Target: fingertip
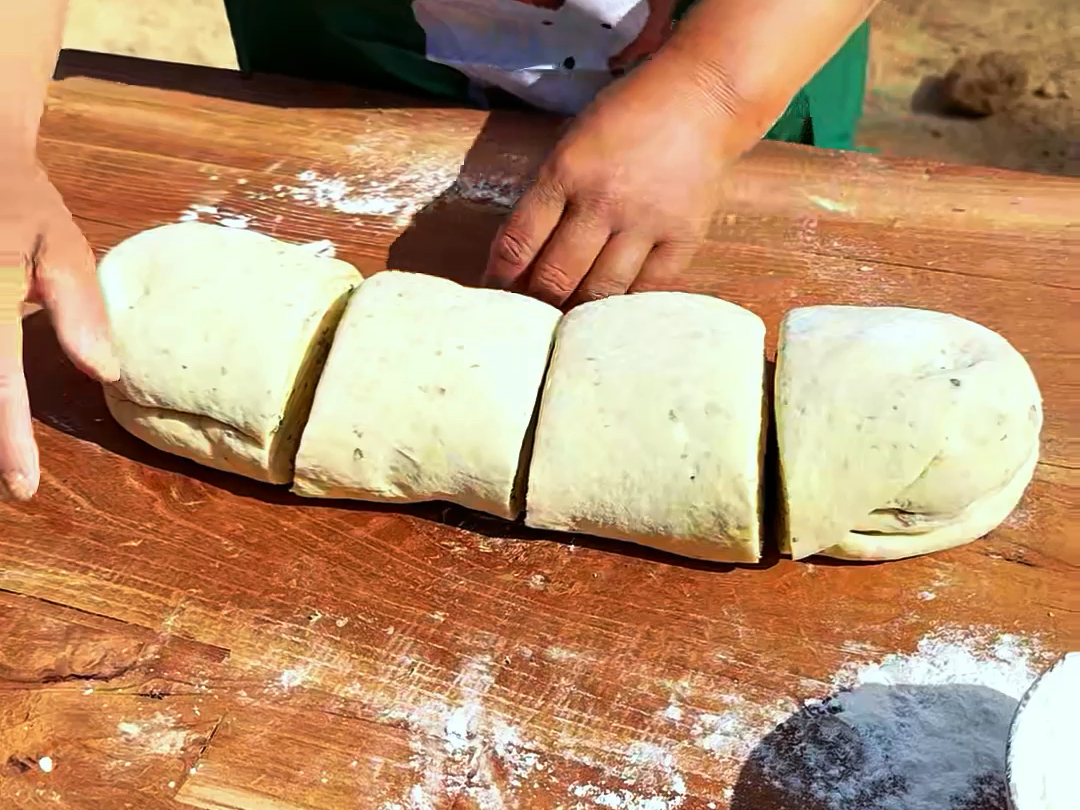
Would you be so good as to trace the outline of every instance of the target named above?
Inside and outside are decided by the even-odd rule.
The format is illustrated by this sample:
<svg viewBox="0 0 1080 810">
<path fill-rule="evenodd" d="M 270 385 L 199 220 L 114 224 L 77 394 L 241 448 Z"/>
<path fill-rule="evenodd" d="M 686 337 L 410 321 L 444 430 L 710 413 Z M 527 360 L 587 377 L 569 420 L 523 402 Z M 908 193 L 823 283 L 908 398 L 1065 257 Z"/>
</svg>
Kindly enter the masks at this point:
<svg viewBox="0 0 1080 810">
<path fill-rule="evenodd" d="M 84 358 L 93 376 L 103 383 L 115 383 L 120 379 L 121 369 L 119 360 L 114 350 L 110 339 L 98 337 L 85 353 Z"/>
<path fill-rule="evenodd" d="M 40 482 L 40 470 L 36 467 L 31 471 L 26 472 L 12 471 L 0 475 L 0 500 L 23 502 L 31 500 L 36 493 Z"/>
</svg>

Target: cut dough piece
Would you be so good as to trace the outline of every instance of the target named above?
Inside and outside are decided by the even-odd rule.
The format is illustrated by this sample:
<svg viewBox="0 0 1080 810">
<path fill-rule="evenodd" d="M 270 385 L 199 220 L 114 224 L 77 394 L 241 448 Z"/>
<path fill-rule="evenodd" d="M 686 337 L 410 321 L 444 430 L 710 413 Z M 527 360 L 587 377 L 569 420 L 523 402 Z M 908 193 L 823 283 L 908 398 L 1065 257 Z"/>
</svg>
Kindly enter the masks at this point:
<svg viewBox="0 0 1080 810">
<path fill-rule="evenodd" d="M 110 413 L 126 430 L 155 447 L 214 468 L 273 483 L 292 481 L 292 463 L 320 370 L 349 292 L 362 280 L 358 271 L 347 263 L 322 256 L 308 246 L 288 244 L 254 232 L 200 223 L 184 223 L 147 230 L 119 244 L 101 261 L 98 273 L 123 374 L 118 384 L 104 387 Z"/>
<path fill-rule="evenodd" d="M 781 323 L 776 374 L 776 416 L 783 495 L 782 549 L 798 559 L 817 553 L 848 559 L 883 560 L 923 554 L 970 542 L 996 527 L 1015 507 L 1032 476 L 1037 461 L 1042 412 L 1039 390 L 1027 362 L 1004 338 L 983 326 L 948 314 L 908 308 L 823 306 L 792 310 Z"/>
<path fill-rule="evenodd" d="M 605 299 L 578 307 L 565 317 L 557 332 L 556 345 L 542 399 L 527 492 L 526 523 L 532 527 L 584 533 L 627 541 L 690 557 L 716 561 L 753 562 L 760 558 L 760 494 L 764 433 L 764 323 L 752 312 L 717 298 L 676 292 L 651 292 Z"/>
<path fill-rule="evenodd" d="M 389 271 L 373 275 L 354 295 L 345 312 L 318 388 L 297 458 L 294 491 L 304 496 L 406 503 L 441 499 L 512 520 L 521 512 L 520 486 L 534 413 L 560 312 L 532 298 L 499 291 L 467 288 L 439 277 Z"/>
</svg>

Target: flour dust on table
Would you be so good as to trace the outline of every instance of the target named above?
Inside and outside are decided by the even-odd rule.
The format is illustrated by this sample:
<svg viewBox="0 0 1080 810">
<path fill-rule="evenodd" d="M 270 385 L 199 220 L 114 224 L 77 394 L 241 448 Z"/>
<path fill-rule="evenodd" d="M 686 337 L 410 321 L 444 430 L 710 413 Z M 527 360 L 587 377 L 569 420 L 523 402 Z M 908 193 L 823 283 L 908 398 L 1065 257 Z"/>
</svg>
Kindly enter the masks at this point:
<svg viewBox="0 0 1080 810">
<path fill-rule="evenodd" d="M 914 653 L 889 655 L 877 663 L 845 668 L 834 679 L 839 692 L 822 701 L 812 701 L 765 736 L 750 756 L 736 787 L 730 810 L 756 810 L 764 806 L 795 810 L 1006 810 L 1006 740 L 1018 702 L 1049 658 L 1036 639 L 999 633 L 991 629 L 950 627 L 923 637 Z"/>
</svg>

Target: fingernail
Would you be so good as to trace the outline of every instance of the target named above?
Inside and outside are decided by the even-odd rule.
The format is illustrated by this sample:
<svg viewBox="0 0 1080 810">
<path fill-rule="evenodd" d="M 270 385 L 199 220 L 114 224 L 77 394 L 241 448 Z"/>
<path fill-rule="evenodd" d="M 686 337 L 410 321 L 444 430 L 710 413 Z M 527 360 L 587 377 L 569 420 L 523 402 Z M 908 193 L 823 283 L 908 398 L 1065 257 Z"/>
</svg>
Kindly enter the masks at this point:
<svg viewBox="0 0 1080 810">
<path fill-rule="evenodd" d="M 29 501 L 35 493 L 36 488 L 24 474 L 12 471 L 12 472 L 3 473 L 0 478 L 6 491 L 6 495 L 11 499 L 17 501 Z"/>
<path fill-rule="evenodd" d="M 104 382 L 116 382 L 120 376 L 120 364 L 109 338 L 98 337 L 88 351 L 88 359 L 96 370 Z"/>
</svg>

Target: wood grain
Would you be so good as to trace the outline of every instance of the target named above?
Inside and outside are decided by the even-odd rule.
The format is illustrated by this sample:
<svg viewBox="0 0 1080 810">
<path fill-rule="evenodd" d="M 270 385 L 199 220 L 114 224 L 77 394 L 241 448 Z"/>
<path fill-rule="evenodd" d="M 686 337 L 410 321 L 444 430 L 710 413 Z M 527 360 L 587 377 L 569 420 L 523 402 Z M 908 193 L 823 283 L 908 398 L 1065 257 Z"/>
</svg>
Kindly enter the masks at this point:
<svg viewBox="0 0 1080 810">
<path fill-rule="evenodd" d="M 720 295 L 759 312 L 771 331 L 794 305 L 832 302 L 907 303 L 954 312 L 1000 330 L 1029 358 L 1044 393 L 1044 458 L 1019 510 L 985 540 L 946 553 L 883 565 L 797 564 L 771 556 L 755 567 L 709 565 L 588 538 L 543 534 L 439 504 L 406 509 L 304 502 L 283 490 L 204 469 L 144 447 L 110 421 L 98 388 L 63 358 L 43 312 L 26 318 L 26 365 L 44 468 L 41 494 L 29 505 L 0 504 L 0 782 L 0 807 L 273 808 L 591 808 L 601 800 L 682 810 L 811 806 L 746 784 L 745 761 L 756 741 L 808 698 L 827 696 L 839 668 L 879 660 L 942 628 L 981 626 L 1035 637 L 1049 654 L 1080 646 L 1080 443 L 1080 330 L 1076 330 L 1080 228 L 1077 181 L 763 145 L 732 176 L 727 204 L 689 272 L 664 286 Z M 233 221 L 291 240 L 331 239 L 342 256 L 369 272 L 390 266 L 476 280 L 492 233 L 556 134 L 556 122 L 535 116 L 410 106 L 399 99 L 216 72 L 78 55 L 65 59 L 42 129 L 41 156 L 98 254 L 140 229 L 190 216 Z M 715 742 L 708 723 L 731 717 L 743 731 Z"/>
</svg>

